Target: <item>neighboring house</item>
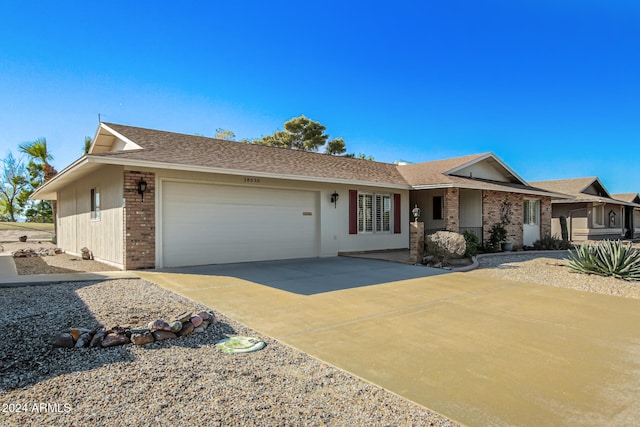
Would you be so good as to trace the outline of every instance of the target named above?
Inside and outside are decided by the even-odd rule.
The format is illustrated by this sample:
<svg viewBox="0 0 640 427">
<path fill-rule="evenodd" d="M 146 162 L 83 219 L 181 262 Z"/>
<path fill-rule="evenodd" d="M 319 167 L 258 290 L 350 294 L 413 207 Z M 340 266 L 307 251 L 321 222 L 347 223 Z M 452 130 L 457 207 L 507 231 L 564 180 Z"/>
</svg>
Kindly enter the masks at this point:
<svg viewBox="0 0 640 427">
<path fill-rule="evenodd" d="M 123 269 L 159 268 L 249 261 L 334 256 L 341 252 L 399 249 L 409 248 L 409 223 L 413 206 L 420 204 L 427 228 L 444 228 L 455 231 L 474 230 L 487 239 L 490 226 L 507 215 L 512 220 L 508 228 L 510 241 L 516 245 L 529 244 L 551 230 L 550 203 L 554 194 L 530 186 L 494 155 L 486 154 L 412 165 L 400 165 L 235 142 L 101 122 L 88 154 L 69 166 L 37 190 L 32 197 L 57 201 L 58 245 L 70 253 L 78 255 L 85 246 L 99 260 Z"/>
<path fill-rule="evenodd" d="M 561 223 L 563 217 L 566 221 L 569 240 L 576 241 L 611 239 L 619 239 L 625 237 L 630 228 L 629 215 L 629 210 L 640 206 L 635 203 L 615 199 L 607 190 L 597 177 L 579 178 L 531 182 L 532 185 L 551 191 L 565 194 L 572 197 L 565 199 L 557 199 L 552 202 L 552 234 L 561 235 Z"/>
<path fill-rule="evenodd" d="M 235 142 L 106 123 L 101 123 L 88 154 L 72 164 L 36 191 L 33 198 L 57 200 L 58 245 L 70 253 L 78 254 L 84 246 L 92 251 L 96 259 L 123 269 L 158 268 L 248 261 L 330 256 L 346 251 L 407 248 L 409 240 L 409 187 L 393 164 Z M 146 191 L 139 193 L 142 184 Z"/>
<path fill-rule="evenodd" d="M 489 239 L 491 226 L 499 222 L 507 222 L 508 241 L 516 247 L 525 245 L 530 246 L 537 240 L 551 232 L 551 199 L 563 196 L 530 185 L 496 156 L 492 153 L 474 155 L 416 164 L 399 165 L 398 170 L 411 186 L 410 201 L 412 207 L 417 204 L 422 210 L 422 216 L 427 233 L 444 229 L 457 232 L 472 231 L 485 242 Z"/>
<path fill-rule="evenodd" d="M 629 205 L 625 206 L 624 215 L 624 226 L 627 231 L 624 237 L 633 239 L 640 238 L 640 195 L 637 193 L 624 193 L 622 194 L 612 194 L 612 198 L 633 204 L 633 206 Z"/>
</svg>

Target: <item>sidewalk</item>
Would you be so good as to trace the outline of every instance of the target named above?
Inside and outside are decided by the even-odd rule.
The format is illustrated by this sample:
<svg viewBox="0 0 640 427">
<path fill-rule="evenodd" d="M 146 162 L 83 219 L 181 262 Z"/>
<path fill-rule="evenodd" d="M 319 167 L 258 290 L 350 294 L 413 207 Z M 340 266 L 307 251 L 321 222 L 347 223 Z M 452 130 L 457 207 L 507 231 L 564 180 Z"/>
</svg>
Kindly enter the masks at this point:
<svg viewBox="0 0 640 427">
<path fill-rule="evenodd" d="M 32 285 L 58 283 L 76 281 L 90 281 L 120 279 L 139 278 L 135 273 L 128 271 L 116 271 L 93 273 L 85 273 L 81 272 L 75 273 L 53 274 L 27 275 L 18 275 L 14 260 L 10 253 L 5 254 L 0 254 L 0 288 L 5 287 L 15 287 Z"/>
</svg>

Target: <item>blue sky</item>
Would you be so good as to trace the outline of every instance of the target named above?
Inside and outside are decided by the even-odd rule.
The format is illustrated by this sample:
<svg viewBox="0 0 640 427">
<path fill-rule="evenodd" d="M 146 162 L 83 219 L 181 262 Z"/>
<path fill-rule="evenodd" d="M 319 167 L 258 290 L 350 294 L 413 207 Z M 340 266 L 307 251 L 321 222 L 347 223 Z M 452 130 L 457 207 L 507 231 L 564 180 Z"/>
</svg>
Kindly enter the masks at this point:
<svg viewBox="0 0 640 427">
<path fill-rule="evenodd" d="M 527 181 L 598 175 L 611 192 L 640 192 L 640 5 L 637 1 L 557 0 L 528 0 L 353 2 L 326 0 L 319 2 L 230 2 L 192 1 L 170 2 L 3 2 L 0 6 L 0 153 L 3 157 L 19 143 L 46 136 L 59 171 L 82 155 L 83 137 L 95 135 L 99 113 L 105 121 L 179 132 L 213 136 L 216 128 L 230 129 L 240 138 L 252 138 L 273 133 L 288 119 L 303 114 L 324 124 L 331 137 L 343 136 L 350 152 L 371 154 L 376 160 L 390 162 L 400 159 L 416 162 L 493 151 Z"/>
</svg>

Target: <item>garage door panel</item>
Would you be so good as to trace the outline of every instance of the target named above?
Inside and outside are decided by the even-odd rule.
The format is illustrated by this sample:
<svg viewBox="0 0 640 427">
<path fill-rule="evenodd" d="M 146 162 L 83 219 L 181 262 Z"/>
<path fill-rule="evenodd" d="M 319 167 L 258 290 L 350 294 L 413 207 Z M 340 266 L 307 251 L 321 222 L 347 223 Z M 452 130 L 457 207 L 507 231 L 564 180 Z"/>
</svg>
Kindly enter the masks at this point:
<svg viewBox="0 0 640 427">
<path fill-rule="evenodd" d="M 163 182 L 162 255 L 164 266 L 177 266 L 275 259 L 310 257 L 317 256 L 318 225 L 316 211 L 317 193 L 305 191 L 238 187 L 172 182 Z"/>
</svg>

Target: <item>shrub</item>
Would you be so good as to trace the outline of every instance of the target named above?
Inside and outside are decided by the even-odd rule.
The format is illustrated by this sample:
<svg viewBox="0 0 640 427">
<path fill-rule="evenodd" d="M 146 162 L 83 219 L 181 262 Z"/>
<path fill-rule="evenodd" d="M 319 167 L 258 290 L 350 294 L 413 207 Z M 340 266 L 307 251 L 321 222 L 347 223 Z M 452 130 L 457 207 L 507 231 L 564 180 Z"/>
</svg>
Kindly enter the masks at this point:
<svg viewBox="0 0 640 427">
<path fill-rule="evenodd" d="M 476 256 L 478 252 L 478 249 L 480 245 L 480 241 L 477 235 L 472 232 L 467 230 L 463 234 L 466 244 L 466 249 L 465 256 Z"/>
<path fill-rule="evenodd" d="M 572 244 L 569 242 L 562 239 L 555 235 L 553 236 L 547 234 L 543 237 L 533 243 L 533 247 L 538 250 L 564 250 L 572 248 Z"/>
<path fill-rule="evenodd" d="M 458 258 L 463 257 L 466 251 L 466 243 L 464 237 L 458 233 L 446 231 L 440 231 L 427 236 L 427 245 L 428 253 L 436 258 L 442 265 L 447 264 L 448 260 L 452 258 Z"/>
<path fill-rule="evenodd" d="M 490 230 L 490 234 L 487 245 L 487 249 L 492 252 L 496 252 L 501 250 L 501 243 L 506 242 L 507 238 L 507 232 L 504 223 L 494 223 Z"/>
<path fill-rule="evenodd" d="M 640 252 L 632 248 L 631 244 L 624 245 L 621 241 L 614 241 L 606 240 L 596 243 L 589 243 L 576 247 L 575 251 L 569 251 L 569 267 L 573 270 L 580 273 L 593 274 L 613 277 L 624 280 L 633 281 L 640 281 Z"/>
</svg>

